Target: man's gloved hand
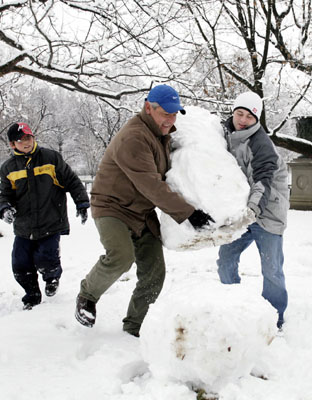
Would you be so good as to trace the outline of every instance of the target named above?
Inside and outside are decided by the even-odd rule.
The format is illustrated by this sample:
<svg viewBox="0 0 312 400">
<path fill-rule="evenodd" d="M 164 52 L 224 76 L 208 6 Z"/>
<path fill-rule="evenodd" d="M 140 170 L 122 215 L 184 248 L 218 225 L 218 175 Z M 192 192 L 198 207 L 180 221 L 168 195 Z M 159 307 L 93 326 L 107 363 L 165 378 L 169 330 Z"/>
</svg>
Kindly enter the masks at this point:
<svg viewBox="0 0 312 400">
<path fill-rule="evenodd" d="M 10 224 L 14 221 L 16 212 L 16 210 L 15 208 L 10 206 L 10 207 L 5 208 L 2 213 L 2 220 L 7 223 Z"/>
<path fill-rule="evenodd" d="M 215 221 L 210 215 L 203 212 L 202 210 L 198 209 L 199 210 L 195 210 L 188 219 L 194 228 L 201 228 L 206 225 L 210 225 L 210 222 L 214 223 Z"/>
<path fill-rule="evenodd" d="M 77 208 L 76 216 L 79 217 L 80 215 L 81 219 L 81 223 L 84 224 L 86 223 L 84 222 L 86 222 L 88 218 L 88 214 L 87 209 L 86 207 L 80 207 L 82 208 Z"/>
</svg>

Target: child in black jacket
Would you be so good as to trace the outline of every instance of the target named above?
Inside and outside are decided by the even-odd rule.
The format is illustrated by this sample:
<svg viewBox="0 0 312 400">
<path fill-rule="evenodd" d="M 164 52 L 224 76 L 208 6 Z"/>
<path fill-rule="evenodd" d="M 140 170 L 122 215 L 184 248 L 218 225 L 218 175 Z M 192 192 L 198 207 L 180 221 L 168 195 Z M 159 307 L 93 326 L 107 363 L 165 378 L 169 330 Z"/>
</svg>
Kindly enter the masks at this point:
<svg viewBox="0 0 312 400">
<path fill-rule="evenodd" d="M 81 216 L 82 224 L 86 222 L 89 199 L 83 184 L 58 152 L 38 146 L 30 127 L 25 123 L 16 123 L 11 126 L 7 132 L 10 145 L 14 151 L 14 155 L 2 164 L 0 171 L 0 217 L 7 223 L 13 223 L 15 236 L 12 254 L 12 268 L 15 279 L 24 289 L 26 293 L 22 300 L 25 309 L 30 309 L 41 302 L 41 293 L 38 281 L 38 272 L 42 274 L 42 278 L 45 282 L 45 294 L 50 297 L 56 294 L 62 272 L 59 243 L 61 234 L 69 234 L 69 224 L 67 214 L 67 203 L 66 192 L 70 193 L 76 205 L 77 211 L 77 216 Z"/>
</svg>

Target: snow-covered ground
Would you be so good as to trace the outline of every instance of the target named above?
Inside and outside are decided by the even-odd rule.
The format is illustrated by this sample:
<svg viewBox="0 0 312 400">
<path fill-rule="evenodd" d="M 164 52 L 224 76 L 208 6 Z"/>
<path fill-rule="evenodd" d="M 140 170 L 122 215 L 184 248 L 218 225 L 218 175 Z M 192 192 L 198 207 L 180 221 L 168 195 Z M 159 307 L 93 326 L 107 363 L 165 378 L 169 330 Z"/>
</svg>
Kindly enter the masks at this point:
<svg viewBox="0 0 312 400">
<path fill-rule="evenodd" d="M 1 264 L 0 295 L 0 397 L 5 400 L 125 400 L 196 400 L 198 391 L 204 389 L 209 395 L 206 399 L 238 400 L 312 400 L 312 350 L 310 342 L 312 323 L 312 300 L 311 239 L 312 212 L 289 211 L 289 226 L 285 234 L 285 270 L 289 301 L 283 335 L 277 335 L 275 309 L 261 297 L 262 281 L 259 258 L 256 247 L 252 246 L 242 255 L 240 269 L 242 280 L 241 285 L 222 285 L 219 281 L 216 265 L 218 247 L 205 247 L 190 252 L 188 237 L 193 242 L 195 231 L 186 220 L 184 230 L 178 233 L 179 225 L 172 224 L 166 241 L 167 276 L 161 296 L 150 309 L 142 326 L 140 339 L 133 337 L 122 331 L 122 323 L 136 280 L 135 266 L 104 294 L 97 305 L 97 321 L 93 329 L 81 326 L 74 318 L 75 302 L 81 281 L 103 252 L 94 223 L 91 217 L 83 227 L 75 216 L 75 206 L 69 196 L 69 214 L 71 225 L 71 235 L 62 237 L 61 244 L 63 274 L 59 291 L 55 297 L 47 298 L 44 294 L 42 304 L 29 311 L 23 311 L 21 300 L 23 292 L 12 276 L 10 257 L 13 240 L 12 227 L 0 220 L 0 230 L 4 235 L 0 240 Z M 238 228 L 244 228 L 241 219 L 235 226 L 235 220 L 245 213 L 248 190 L 245 180 L 234 159 L 230 159 L 217 118 L 198 108 L 192 108 L 183 116 L 179 115 L 177 121 L 178 133 L 174 135 L 179 151 L 172 154 L 172 168 L 168 175 L 168 182 L 196 207 L 210 213 L 216 220 L 213 229 L 217 232 L 219 226 L 233 222 L 234 230 L 218 232 L 222 240 L 232 238 Z M 206 228 L 199 240 L 212 234 L 210 228 Z M 40 280 L 43 294 L 45 284 Z"/>
<path fill-rule="evenodd" d="M 13 239 L 12 227 L 0 221 L 0 231 L 5 235 L 0 240 L 1 264 L 0 295 L 0 316 L 1 320 L 0 341 L 0 397 L 4 400 L 83 400 L 88 399 L 99 400 L 195 400 L 197 395 L 192 389 L 192 383 L 178 377 L 151 373 L 157 366 L 164 371 L 172 371 L 165 354 L 159 354 L 158 365 L 150 365 L 145 356 L 147 347 L 152 346 L 152 340 L 145 336 L 138 339 L 123 332 L 121 320 L 125 315 L 130 297 L 136 281 L 135 266 L 114 285 L 99 301 L 96 325 L 91 330 L 82 326 L 74 319 L 75 299 L 79 289 L 80 281 L 93 265 L 102 251 L 95 226 L 91 217 L 83 227 L 76 217 L 73 203 L 69 198 L 69 212 L 72 234 L 61 238 L 63 274 L 59 291 L 55 297 L 47 298 L 44 294 L 42 304 L 29 311 L 23 311 L 20 299 L 24 293 L 12 276 L 10 258 Z M 312 400 L 312 349 L 311 342 L 312 320 L 312 266 L 311 261 L 312 241 L 311 236 L 312 212 L 289 210 L 289 226 L 284 235 L 286 281 L 289 293 L 289 302 L 283 336 L 276 336 L 263 352 L 259 354 L 252 372 L 227 383 L 217 391 L 221 400 Z M 218 248 L 210 247 L 202 250 L 179 252 L 165 250 L 167 266 L 167 276 L 164 288 L 158 300 L 160 306 L 168 298 L 168 311 L 176 304 L 191 293 L 191 303 L 206 304 L 209 311 L 209 299 L 220 298 L 220 311 L 222 307 L 215 261 Z M 256 248 L 253 244 L 241 257 L 242 289 L 247 297 L 259 293 L 259 302 L 262 282 L 259 259 Z M 236 315 L 246 313 L 246 304 L 236 304 Z M 206 282 L 213 294 L 193 289 L 202 287 Z M 212 324 L 208 328 L 226 336 L 228 332 L 220 332 L 221 327 Z M 213 371 L 217 359 L 212 358 L 208 367 Z M 166 318 L 165 314 L 155 324 L 155 330 Z M 236 285 L 227 287 L 235 296 Z M 204 307 L 197 311 L 199 318 Z M 163 337 L 159 337 L 160 350 Z M 241 365 L 238 359 L 237 368 Z M 42 290 L 44 286 L 40 278 Z M 263 313 L 259 311 L 259 319 Z"/>
</svg>

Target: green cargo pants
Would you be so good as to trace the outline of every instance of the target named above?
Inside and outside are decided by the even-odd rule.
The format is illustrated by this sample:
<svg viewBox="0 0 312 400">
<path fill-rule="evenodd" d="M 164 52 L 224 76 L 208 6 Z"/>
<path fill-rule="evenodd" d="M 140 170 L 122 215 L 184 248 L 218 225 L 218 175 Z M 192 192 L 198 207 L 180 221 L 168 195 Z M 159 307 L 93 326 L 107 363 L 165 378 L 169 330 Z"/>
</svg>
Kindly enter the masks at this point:
<svg viewBox="0 0 312 400">
<path fill-rule="evenodd" d="M 97 302 L 105 291 L 124 273 L 128 271 L 133 263 L 136 262 L 137 268 L 137 276 L 138 280 L 130 301 L 126 317 L 122 320 L 124 324 L 123 329 L 128 332 L 133 333 L 138 333 L 141 325 L 151 303 L 155 302 L 162 288 L 165 277 L 165 263 L 161 241 L 154 236 L 148 229 L 144 230 L 141 237 L 136 237 L 124 222 L 114 217 L 101 217 L 94 220 L 99 233 L 101 242 L 106 250 L 106 255 L 102 255 L 86 277 L 81 283 L 80 295 L 92 301 Z"/>
</svg>

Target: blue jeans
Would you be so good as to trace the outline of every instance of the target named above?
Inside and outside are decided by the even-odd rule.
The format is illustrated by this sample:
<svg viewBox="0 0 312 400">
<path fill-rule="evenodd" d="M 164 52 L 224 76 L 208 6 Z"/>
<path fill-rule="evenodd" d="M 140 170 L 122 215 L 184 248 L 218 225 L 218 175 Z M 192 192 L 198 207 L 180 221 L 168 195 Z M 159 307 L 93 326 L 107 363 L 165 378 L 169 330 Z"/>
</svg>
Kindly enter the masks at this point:
<svg viewBox="0 0 312 400">
<path fill-rule="evenodd" d="M 283 271 L 283 264 L 284 260 L 283 251 L 283 236 L 271 233 L 264 230 L 258 223 L 253 223 L 248 229 L 240 238 L 229 244 L 222 245 L 219 250 L 219 258 L 217 261 L 219 277 L 222 283 L 227 284 L 240 283 L 240 277 L 238 271 L 238 266 L 241 254 L 254 240 L 256 244 L 260 255 L 263 280 L 263 287 L 262 296 L 269 301 L 274 308 L 278 311 L 279 319 L 283 321 L 283 314 L 287 306 L 288 301 L 288 297 L 285 285 L 285 279 Z"/>
</svg>

